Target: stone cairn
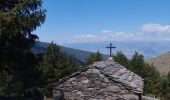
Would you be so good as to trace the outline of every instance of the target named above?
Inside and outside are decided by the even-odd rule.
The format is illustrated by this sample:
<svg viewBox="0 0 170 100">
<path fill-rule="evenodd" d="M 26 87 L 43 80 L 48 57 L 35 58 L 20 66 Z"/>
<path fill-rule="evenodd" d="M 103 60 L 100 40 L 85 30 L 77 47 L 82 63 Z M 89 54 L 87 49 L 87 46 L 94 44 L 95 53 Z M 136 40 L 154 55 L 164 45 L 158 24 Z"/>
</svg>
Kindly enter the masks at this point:
<svg viewBox="0 0 170 100">
<path fill-rule="evenodd" d="M 143 94 L 143 83 L 144 85 L 143 79 L 139 76 L 128 70 L 123 66 L 118 63 L 111 60 L 105 60 L 107 61 L 103 61 L 95 62 L 95 63 L 91 65 L 86 67 L 80 71 L 75 73 L 70 76 L 60 80 L 54 87 L 53 91 L 54 99 L 55 100 L 138 100 L 139 98 L 139 94 Z"/>
</svg>

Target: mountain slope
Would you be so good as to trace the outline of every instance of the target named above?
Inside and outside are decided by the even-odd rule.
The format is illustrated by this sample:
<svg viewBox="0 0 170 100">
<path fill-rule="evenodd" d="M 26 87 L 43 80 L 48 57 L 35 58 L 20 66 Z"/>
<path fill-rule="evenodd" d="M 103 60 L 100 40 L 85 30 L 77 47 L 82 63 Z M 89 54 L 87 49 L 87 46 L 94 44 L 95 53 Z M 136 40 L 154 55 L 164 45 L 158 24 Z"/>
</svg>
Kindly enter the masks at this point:
<svg viewBox="0 0 170 100">
<path fill-rule="evenodd" d="M 64 55 L 68 56 L 72 56 L 75 57 L 78 62 L 82 64 L 85 63 L 86 59 L 94 52 L 92 52 L 81 50 L 75 49 L 62 46 L 60 46 L 60 48 L 62 53 L 63 51 Z M 42 53 L 46 51 L 48 46 L 50 43 L 44 42 L 37 42 L 35 46 L 32 48 L 33 52 L 40 53 Z M 105 60 L 108 56 L 107 55 L 103 55 L 103 56 Z"/>
<path fill-rule="evenodd" d="M 162 75 L 166 75 L 170 70 L 170 52 L 169 52 L 167 53 L 166 53 L 157 57 L 151 59 L 147 61 L 150 65 L 151 64 L 153 63 L 156 68 Z"/>
</svg>

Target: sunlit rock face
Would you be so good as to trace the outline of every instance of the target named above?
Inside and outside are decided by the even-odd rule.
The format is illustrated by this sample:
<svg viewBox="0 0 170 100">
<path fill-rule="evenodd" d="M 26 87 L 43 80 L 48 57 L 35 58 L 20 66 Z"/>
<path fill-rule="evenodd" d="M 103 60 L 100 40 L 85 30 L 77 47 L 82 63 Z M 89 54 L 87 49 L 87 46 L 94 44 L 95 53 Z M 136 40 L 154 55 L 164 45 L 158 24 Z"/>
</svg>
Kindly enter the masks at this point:
<svg viewBox="0 0 170 100">
<path fill-rule="evenodd" d="M 107 61 L 102 61 L 96 62 L 93 64 L 83 69 L 79 72 L 75 73 L 74 74 L 59 81 L 59 83 L 55 86 L 53 91 L 54 99 L 55 100 L 103 100 L 138 100 L 139 98 L 139 94 L 143 94 L 143 79 L 139 76 L 128 70 L 123 66 L 112 60 L 105 60 Z"/>
</svg>

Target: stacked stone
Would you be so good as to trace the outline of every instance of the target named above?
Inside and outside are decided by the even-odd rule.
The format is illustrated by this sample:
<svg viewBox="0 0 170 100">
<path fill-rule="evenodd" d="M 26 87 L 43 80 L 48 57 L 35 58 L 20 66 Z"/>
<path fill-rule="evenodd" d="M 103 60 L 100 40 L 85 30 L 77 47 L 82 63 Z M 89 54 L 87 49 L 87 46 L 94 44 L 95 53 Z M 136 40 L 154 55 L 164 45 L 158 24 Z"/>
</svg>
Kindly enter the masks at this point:
<svg viewBox="0 0 170 100">
<path fill-rule="evenodd" d="M 53 91 L 54 97 L 55 100 L 63 100 L 61 99 L 70 100 L 118 100 L 138 100 L 138 95 L 137 97 L 136 93 L 142 93 L 143 91 L 143 80 L 142 78 L 127 70 L 126 68 L 115 62 L 107 60 L 108 61 L 102 61 L 94 63 L 94 64 L 87 67 L 83 70 L 68 77 L 61 80 L 60 81 L 55 87 Z"/>
<path fill-rule="evenodd" d="M 143 93 L 143 79 L 139 76 L 132 72 L 128 70 L 123 66 L 116 62 L 115 62 L 108 60 L 107 61 L 103 61 L 97 62 L 94 63 L 93 66 L 101 71 L 102 73 L 103 74 L 109 77 L 111 80 L 116 81 L 128 88 L 133 92 L 138 93 Z"/>
</svg>

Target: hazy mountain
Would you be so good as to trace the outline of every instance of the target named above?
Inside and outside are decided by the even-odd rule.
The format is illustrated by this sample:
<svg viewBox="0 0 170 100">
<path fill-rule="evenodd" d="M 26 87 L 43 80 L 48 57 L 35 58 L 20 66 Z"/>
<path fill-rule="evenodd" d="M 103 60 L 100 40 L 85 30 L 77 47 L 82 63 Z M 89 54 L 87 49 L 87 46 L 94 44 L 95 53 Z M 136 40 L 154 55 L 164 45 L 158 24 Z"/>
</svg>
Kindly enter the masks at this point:
<svg viewBox="0 0 170 100">
<path fill-rule="evenodd" d="M 81 50 L 70 48 L 62 46 L 60 46 L 61 51 L 65 54 L 63 55 L 70 56 L 75 57 L 75 58 L 79 63 L 83 64 L 86 60 L 93 52 Z M 46 51 L 48 46 L 50 43 L 44 42 L 37 42 L 35 46 L 32 48 L 33 52 L 40 53 L 42 53 Z M 105 60 L 108 56 L 107 55 L 103 55 L 103 56 Z"/>
<path fill-rule="evenodd" d="M 170 51 L 170 42 L 166 41 L 158 42 L 154 42 L 138 41 L 133 42 L 135 41 L 124 42 L 116 41 L 111 43 L 118 48 L 116 48 L 113 52 L 114 53 L 117 51 L 121 51 L 127 55 L 130 59 L 134 52 L 136 51 L 143 54 L 146 60 L 150 63 L 152 63 L 153 62 L 157 69 L 162 73 L 167 73 L 170 69 L 170 54 L 168 51 Z M 60 46 L 61 50 L 65 55 L 70 56 L 74 56 L 76 60 L 82 64 L 83 64 L 88 57 L 94 52 L 97 52 L 97 50 L 101 50 L 99 51 L 104 54 L 107 54 L 102 56 L 104 56 L 105 60 L 108 56 L 105 56 L 109 53 L 109 52 L 110 51 L 105 48 L 109 43 L 109 42 L 102 42 L 97 43 L 81 43 L 67 44 L 63 46 Z M 50 44 L 46 42 L 37 42 L 37 44 L 31 49 L 35 52 L 44 52 L 47 50 L 47 46 Z M 169 53 L 165 53 L 165 52 L 167 52 Z M 74 48 L 76 49 L 73 49 Z M 162 56 L 159 56 L 160 55 Z"/>
<path fill-rule="evenodd" d="M 112 43 L 115 47 L 116 45 L 116 49 L 113 50 L 113 54 L 114 53 L 118 51 L 121 51 L 129 57 L 127 58 L 131 58 L 131 57 L 135 52 L 136 51 L 143 54 L 146 60 L 147 60 L 154 57 L 158 56 L 169 51 L 170 51 L 170 41 L 153 41 L 155 42 L 147 41 L 112 41 Z M 106 54 L 108 55 L 109 51 L 105 47 L 109 45 L 110 42 L 95 42 L 93 43 L 75 43 L 65 44 L 66 47 L 70 47 L 83 50 L 87 50 L 95 52 L 98 50 L 100 50 L 101 53 Z"/>
<path fill-rule="evenodd" d="M 163 75 L 163 74 L 167 74 L 170 70 L 170 52 L 168 52 L 166 53 L 161 55 L 157 57 L 155 57 L 147 61 L 150 65 L 151 64 L 153 63 L 157 70 Z"/>
</svg>

